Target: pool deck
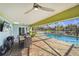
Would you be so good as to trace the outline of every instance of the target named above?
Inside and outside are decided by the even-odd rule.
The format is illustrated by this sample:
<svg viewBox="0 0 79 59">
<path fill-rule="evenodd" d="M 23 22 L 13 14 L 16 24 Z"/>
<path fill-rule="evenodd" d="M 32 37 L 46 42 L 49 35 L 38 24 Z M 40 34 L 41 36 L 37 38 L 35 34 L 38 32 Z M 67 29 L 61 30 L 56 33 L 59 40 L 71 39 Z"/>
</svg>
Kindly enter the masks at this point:
<svg viewBox="0 0 79 59">
<path fill-rule="evenodd" d="M 67 43 L 62 41 L 57 40 L 53 38 L 49 38 L 43 35 L 39 35 L 37 34 L 36 36 L 32 38 L 32 42 L 33 40 L 31 47 L 30 45 L 29 54 L 31 56 L 65 56 L 63 55 L 70 56 L 79 56 L 79 47 L 76 48 L 70 44 Z M 21 51 L 22 55 L 23 56 L 27 56 L 27 52 L 26 54 L 27 50 L 27 48 L 25 48 Z"/>
</svg>

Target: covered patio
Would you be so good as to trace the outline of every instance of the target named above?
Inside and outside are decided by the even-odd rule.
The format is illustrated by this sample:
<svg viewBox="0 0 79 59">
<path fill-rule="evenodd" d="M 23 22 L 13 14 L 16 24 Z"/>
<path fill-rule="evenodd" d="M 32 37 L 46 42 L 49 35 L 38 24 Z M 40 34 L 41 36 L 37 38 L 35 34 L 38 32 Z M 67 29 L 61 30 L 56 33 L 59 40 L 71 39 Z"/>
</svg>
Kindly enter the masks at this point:
<svg viewBox="0 0 79 59">
<path fill-rule="evenodd" d="M 31 12 L 27 13 L 26 11 L 30 10 L 33 4 L 31 3 L 27 4 L 0 4 L 0 6 L 4 6 L 5 7 L 0 7 L 1 17 L 5 17 L 5 18 L 9 20 L 7 21 L 11 21 L 11 22 L 14 27 L 13 28 L 13 32 L 12 32 L 15 38 L 14 43 L 10 50 L 5 54 L 3 55 L 6 56 L 79 56 L 79 46 L 75 46 L 74 44 L 70 44 L 66 42 L 61 40 L 57 40 L 57 38 L 55 38 L 51 37 L 51 38 L 46 35 L 46 33 L 49 33 L 49 30 L 48 32 L 40 30 L 38 30 L 40 26 L 53 23 L 54 22 L 56 22 L 61 21 L 59 22 L 66 20 L 71 20 L 72 18 L 76 18 L 78 17 L 79 19 L 79 4 L 74 3 L 70 4 L 52 4 L 54 3 L 49 4 L 49 3 L 47 4 L 39 3 L 39 5 L 44 6 L 46 6 L 53 9 L 54 7 L 54 11 L 53 12 L 49 12 L 45 11 L 38 9 L 40 10 L 31 10 Z M 28 30 L 31 34 L 30 37 L 31 36 L 32 44 L 31 44 L 29 48 L 26 48 L 25 45 L 23 45 L 25 46 L 21 45 L 22 48 L 19 47 L 20 43 L 19 45 L 19 42 L 23 42 L 21 43 L 24 44 L 24 39 L 25 40 L 24 36 L 27 32 L 28 34 Z M 28 29 L 30 28 L 32 29 L 33 27 L 33 30 Z M 49 28 L 54 32 L 50 27 Z M 37 6 L 34 7 L 38 8 Z M 32 36 L 31 35 L 32 35 L 33 33 L 34 35 Z M 58 33 L 59 32 L 55 33 L 58 34 Z M 24 30 L 26 31 L 23 31 Z M 79 40 L 78 41 L 79 43 Z"/>
</svg>

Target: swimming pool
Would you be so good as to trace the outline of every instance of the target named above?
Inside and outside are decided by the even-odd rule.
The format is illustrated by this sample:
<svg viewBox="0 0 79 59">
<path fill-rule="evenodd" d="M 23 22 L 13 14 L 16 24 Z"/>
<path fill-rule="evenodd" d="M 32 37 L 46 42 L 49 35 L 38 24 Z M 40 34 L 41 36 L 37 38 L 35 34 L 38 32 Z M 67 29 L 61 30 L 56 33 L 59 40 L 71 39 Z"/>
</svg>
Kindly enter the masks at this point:
<svg viewBox="0 0 79 59">
<path fill-rule="evenodd" d="M 45 34 L 50 38 L 54 38 L 58 40 L 62 40 L 62 41 L 72 44 L 76 44 L 74 45 L 79 46 L 79 37 L 67 36 L 63 35 L 51 34 Z"/>
</svg>

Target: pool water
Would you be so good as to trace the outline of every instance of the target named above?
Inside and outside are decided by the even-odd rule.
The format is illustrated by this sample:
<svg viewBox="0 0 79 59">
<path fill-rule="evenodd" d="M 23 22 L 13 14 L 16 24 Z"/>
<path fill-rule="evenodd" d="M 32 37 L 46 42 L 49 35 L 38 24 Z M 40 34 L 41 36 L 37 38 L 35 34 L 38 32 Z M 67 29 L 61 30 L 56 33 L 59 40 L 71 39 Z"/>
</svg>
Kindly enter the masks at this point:
<svg viewBox="0 0 79 59">
<path fill-rule="evenodd" d="M 50 38 L 54 38 L 58 40 L 61 40 L 65 42 L 79 46 L 79 37 L 67 36 L 63 35 L 51 34 L 45 34 Z"/>
</svg>

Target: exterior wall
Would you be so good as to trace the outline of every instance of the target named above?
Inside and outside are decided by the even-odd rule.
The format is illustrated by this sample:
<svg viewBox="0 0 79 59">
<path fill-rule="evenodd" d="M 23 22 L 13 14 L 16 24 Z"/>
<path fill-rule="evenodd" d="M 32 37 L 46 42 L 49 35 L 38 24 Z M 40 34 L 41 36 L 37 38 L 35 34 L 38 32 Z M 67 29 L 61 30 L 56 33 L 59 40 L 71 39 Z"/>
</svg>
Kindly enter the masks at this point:
<svg viewBox="0 0 79 59">
<path fill-rule="evenodd" d="M 8 29 L 3 27 L 3 31 L 1 32 L 0 33 L 0 47 L 3 43 L 3 42 L 6 38 L 7 37 L 13 35 L 12 32 L 12 24 L 10 24 L 11 28 L 10 30 L 6 31 L 4 30 L 6 29 Z M 8 22 L 6 19 L 0 16 L 0 20 Z"/>
<path fill-rule="evenodd" d="M 10 27 L 10 31 L 9 28 L 7 32 L 6 30 L 7 28 L 6 27 L 2 29 L 4 30 L 1 32 L 0 33 L 0 47 L 2 45 L 4 40 L 9 36 L 14 36 L 15 39 L 13 40 L 16 42 L 18 42 L 19 32 L 19 27 L 24 27 L 25 31 L 25 34 L 27 32 L 26 29 L 27 26 L 26 25 L 14 24 L 9 21 L 3 17 L 0 16 L 0 20 L 2 20 L 8 22 L 11 28 Z"/>
<path fill-rule="evenodd" d="M 19 25 L 15 24 L 14 26 L 13 24 L 13 32 L 12 30 L 13 34 L 14 38 L 15 36 L 15 40 L 13 41 L 18 42 L 19 32 L 19 27 L 23 27 L 25 31 L 26 34 L 27 31 L 26 30 L 27 26 L 25 25 Z"/>
<path fill-rule="evenodd" d="M 0 46 L 3 45 L 3 42 L 6 38 L 7 37 L 11 34 L 8 32 L 0 32 Z"/>
</svg>

